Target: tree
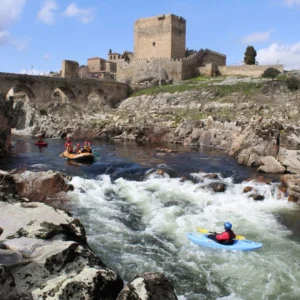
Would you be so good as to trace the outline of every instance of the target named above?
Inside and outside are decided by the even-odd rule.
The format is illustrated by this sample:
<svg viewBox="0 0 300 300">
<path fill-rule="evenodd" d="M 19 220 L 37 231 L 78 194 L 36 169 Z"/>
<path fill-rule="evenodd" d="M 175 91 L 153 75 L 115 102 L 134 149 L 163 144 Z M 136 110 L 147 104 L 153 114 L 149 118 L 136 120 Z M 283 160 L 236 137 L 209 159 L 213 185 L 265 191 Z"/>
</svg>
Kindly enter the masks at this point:
<svg viewBox="0 0 300 300">
<path fill-rule="evenodd" d="M 125 60 L 125 62 L 129 63 L 130 61 L 129 52 L 128 51 L 124 51 L 122 55 L 121 54 L 121 58 Z"/>
<path fill-rule="evenodd" d="M 274 81 L 274 78 L 278 76 L 280 73 L 280 71 L 278 69 L 274 68 L 269 68 L 265 70 L 262 75 L 263 78 L 272 78 Z"/>
<path fill-rule="evenodd" d="M 246 52 L 243 54 L 245 55 L 244 58 L 244 63 L 247 65 L 255 65 L 256 63 L 256 58 L 255 60 L 257 53 L 253 46 L 249 46 L 246 48 Z"/>
</svg>

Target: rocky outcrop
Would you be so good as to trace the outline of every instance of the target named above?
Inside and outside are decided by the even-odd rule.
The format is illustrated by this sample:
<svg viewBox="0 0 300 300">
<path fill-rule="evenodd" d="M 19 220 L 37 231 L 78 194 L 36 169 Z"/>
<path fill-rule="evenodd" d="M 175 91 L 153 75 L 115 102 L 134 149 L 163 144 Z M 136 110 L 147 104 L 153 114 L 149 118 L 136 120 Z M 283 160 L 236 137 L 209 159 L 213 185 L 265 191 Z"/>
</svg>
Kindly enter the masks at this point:
<svg viewBox="0 0 300 300">
<path fill-rule="evenodd" d="M 64 212 L 38 202 L 9 204 L 11 203 L 0 202 L 1 215 L 0 220 L 3 230 L 1 237 L 2 244 L 5 248 L 0 251 L 0 287 L 0 299 L 99 299 L 115 299 L 123 287 L 123 281 L 116 273 L 111 270 L 95 256 L 86 243 L 85 232 L 80 222 Z"/>
<path fill-rule="evenodd" d="M 281 181 L 283 185 L 283 188 L 287 188 L 285 192 L 288 196 L 288 200 L 294 202 L 298 202 L 300 199 L 300 174 L 287 174 L 282 176 L 281 177 Z"/>
<path fill-rule="evenodd" d="M 151 300 L 153 299 L 176 300 L 178 299 L 175 293 L 172 285 L 168 279 L 164 275 L 160 273 L 144 273 L 146 274 L 139 275 L 122 290 L 117 299 L 118 300 Z"/>
<path fill-rule="evenodd" d="M 0 157 L 6 154 L 9 150 L 10 144 L 11 128 L 15 126 L 16 120 L 13 111 L 13 100 L 9 99 L 11 100 L 6 101 L 4 97 L 0 91 Z"/>
</svg>

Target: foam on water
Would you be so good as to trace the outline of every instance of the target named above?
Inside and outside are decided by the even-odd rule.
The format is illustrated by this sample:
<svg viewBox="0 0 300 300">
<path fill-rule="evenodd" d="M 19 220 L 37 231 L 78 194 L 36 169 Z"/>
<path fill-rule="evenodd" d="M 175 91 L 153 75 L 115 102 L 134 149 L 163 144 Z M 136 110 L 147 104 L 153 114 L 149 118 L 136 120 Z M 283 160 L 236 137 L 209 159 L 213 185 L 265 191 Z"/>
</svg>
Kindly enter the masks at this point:
<svg viewBox="0 0 300 300">
<path fill-rule="evenodd" d="M 131 281 L 136 274 L 147 272 L 164 272 L 173 283 L 180 300 L 208 299 L 296 299 L 300 293 L 299 244 L 291 239 L 291 232 L 278 222 L 278 215 L 283 212 L 298 209 L 296 205 L 288 202 L 286 198 L 278 199 L 276 184 L 260 184 L 252 181 L 234 184 L 232 178 L 220 178 L 227 187 L 225 193 L 214 193 L 206 186 L 213 181 L 204 177 L 203 174 L 191 174 L 199 182 L 182 181 L 178 178 L 161 177 L 156 174 L 149 175 L 148 179 L 142 182 L 130 181 L 120 178 L 113 183 L 108 175 L 103 175 L 94 180 L 74 177 L 71 183 L 76 187 L 71 194 L 73 210 L 83 222 L 87 230 L 89 242 L 103 261 L 119 273 L 124 280 Z M 264 243 L 263 248 L 253 252 L 246 252 L 214 250 L 193 244 L 186 238 L 186 232 L 196 232 L 197 227 L 219 232 L 223 230 L 223 221 L 230 221 L 236 233 L 248 239 Z M 252 186 L 256 193 L 265 196 L 265 201 L 255 201 L 248 197 L 251 192 L 243 193 L 245 186 Z"/>
</svg>

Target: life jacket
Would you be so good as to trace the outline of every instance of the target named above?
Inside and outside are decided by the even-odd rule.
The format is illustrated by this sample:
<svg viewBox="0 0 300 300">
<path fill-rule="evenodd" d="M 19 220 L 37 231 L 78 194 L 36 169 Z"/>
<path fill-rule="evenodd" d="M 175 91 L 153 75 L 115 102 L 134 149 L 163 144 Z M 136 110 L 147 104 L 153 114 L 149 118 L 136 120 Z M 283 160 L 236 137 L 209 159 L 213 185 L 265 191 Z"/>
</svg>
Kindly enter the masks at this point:
<svg viewBox="0 0 300 300">
<path fill-rule="evenodd" d="M 225 245 L 232 245 L 234 242 L 235 237 L 236 237 L 233 231 L 231 230 L 226 230 L 226 231 L 229 235 L 229 239 L 226 240 L 222 240 L 218 242 L 221 243 Z"/>
</svg>

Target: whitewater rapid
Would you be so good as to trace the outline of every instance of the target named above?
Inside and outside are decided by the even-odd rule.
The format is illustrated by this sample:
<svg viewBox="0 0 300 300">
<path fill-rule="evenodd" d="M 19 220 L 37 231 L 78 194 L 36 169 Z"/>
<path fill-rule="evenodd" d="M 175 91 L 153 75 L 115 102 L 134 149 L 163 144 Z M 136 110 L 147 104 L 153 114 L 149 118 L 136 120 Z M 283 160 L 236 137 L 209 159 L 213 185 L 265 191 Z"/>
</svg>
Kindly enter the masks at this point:
<svg viewBox="0 0 300 300">
<path fill-rule="evenodd" d="M 278 197 L 277 183 L 265 184 L 249 181 L 236 184 L 231 177 L 223 178 L 218 174 L 220 181 L 226 184 L 227 188 L 224 193 L 214 193 L 208 188 L 208 184 L 215 181 L 204 177 L 205 173 L 195 173 L 190 175 L 198 182 L 183 181 L 179 178 L 171 178 L 166 174 L 162 176 L 153 173 L 143 181 L 131 181 L 121 178 L 114 181 L 107 175 L 102 175 L 94 179 L 85 179 L 81 177 L 74 177 L 71 182 L 76 189 L 70 193 L 72 211 L 83 223 L 87 231 L 88 242 L 99 257 L 111 268 L 118 272 L 125 281 L 131 281 L 138 273 L 153 272 L 163 272 L 172 282 L 179 299 L 197 300 L 202 299 L 298 299 L 300 294 L 300 270 L 299 266 L 300 252 L 299 243 L 293 239 L 292 233 L 279 222 L 280 215 L 299 209 L 297 205 L 289 202 L 285 197 Z M 264 247 L 256 251 L 246 252 L 215 250 L 192 244 L 186 236 L 186 232 L 196 232 L 197 227 L 220 232 L 225 221 L 231 222 L 236 233 L 248 239 L 264 243 Z M 251 186 L 259 194 L 265 197 L 265 201 L 255 201 L 249 197 L 249 193 L 243 193 L 245 186 Z"/>
</svg>

